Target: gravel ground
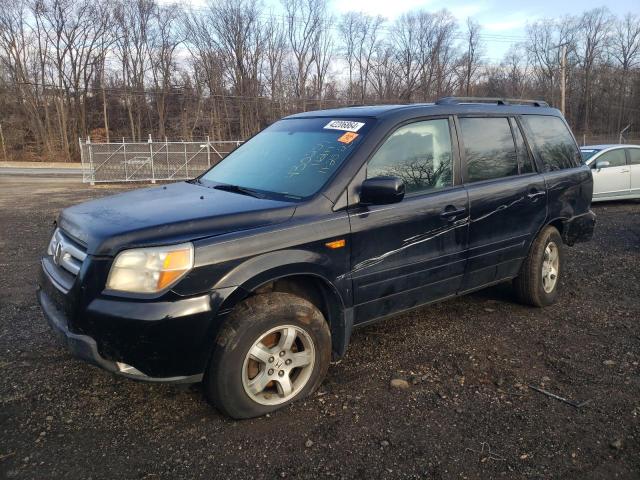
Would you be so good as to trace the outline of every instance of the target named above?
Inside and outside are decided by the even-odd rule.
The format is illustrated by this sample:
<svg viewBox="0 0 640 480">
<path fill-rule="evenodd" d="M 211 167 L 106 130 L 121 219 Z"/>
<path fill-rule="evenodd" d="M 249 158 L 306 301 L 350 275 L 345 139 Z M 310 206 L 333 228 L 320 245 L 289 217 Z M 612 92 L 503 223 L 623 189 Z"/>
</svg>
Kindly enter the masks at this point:
<svg viewBox="0 0 640 480">
<path fill-rule="evenodd" d="M 517 305 L 508 286 L 498 286 L 466 297 L 423 308 L 355 332 L 346 358 L 331 367 L 327 378 L 315 396 L 263 418 L 239 422 L 226 419 L 206 403 L 198 385 L 187 389 L 127 381 L 71 358 L 56 342 L 35 301 L 35 286 L 38 258 L 47 243 L 52 218 L 64 206 L 113 192 L 116 188 L 90 188 L 73 181 L 3 176 L 0 185 L 0 478 L 308 478 L 320 476 L 344 478 L 640 478 L 640 202 L 625 202 L 594 206 L 599 221 L 594 241 L 568 249 L 558 304 L 541 310 Z M 591 401 L 579 409 L 529 389 L 530 384 L 578 402 Z M 407 379 L 407 389 L 390 388 L 391 379 Z"/>
</svg>

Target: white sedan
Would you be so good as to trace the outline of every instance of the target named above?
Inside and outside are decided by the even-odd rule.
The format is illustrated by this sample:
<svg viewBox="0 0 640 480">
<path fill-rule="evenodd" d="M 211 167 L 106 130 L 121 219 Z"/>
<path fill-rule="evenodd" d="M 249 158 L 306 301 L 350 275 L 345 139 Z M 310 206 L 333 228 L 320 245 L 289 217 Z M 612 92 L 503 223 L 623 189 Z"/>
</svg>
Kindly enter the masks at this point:
<svg viewBox="0 0 640 480">
<path fill-rule="evenodd" d="M 599 201 L 640 198 L 640 146 L 634 145 L 616 144 L 612 145 L 597 145 L 580 147 L 583 161 L 591 167 L 594 181 L 593 202 Z"/>
</svg>

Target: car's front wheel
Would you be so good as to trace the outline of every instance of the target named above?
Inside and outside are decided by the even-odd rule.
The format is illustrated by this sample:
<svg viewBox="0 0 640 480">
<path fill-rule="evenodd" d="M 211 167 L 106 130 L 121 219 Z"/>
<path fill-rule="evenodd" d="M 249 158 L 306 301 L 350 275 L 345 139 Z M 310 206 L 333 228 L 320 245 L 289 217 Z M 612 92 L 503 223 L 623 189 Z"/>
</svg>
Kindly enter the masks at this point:
<svg viewBox="0 0 640 480">
<path fill-rule="evenodd" d="M 234 418 L 249 418 L 263 415 L 310 394 L 320 384 L 326 373 L 330 361 L 331 343 L 329 328 L 321 312 L 312 304 L 306 300 L 288 293 L 273 292 L 250 297 L 235 308 L 221 329 L 204 381 L 205 391 L 208 397 L 221 411 Z"/>
<path fill-rule="evenodd" d="M 539 234 L 533 243 L 528 256 L 524 261 L 519 275 L 514 281 L 514 285 L 517 296 L 524 303 L 534 306 L 542 307 L 555 303 L 558 293 L 558 284 L 561 270 L 563 242 L 557 229 L 552 226 L 546 226 Z"/>
</svg>

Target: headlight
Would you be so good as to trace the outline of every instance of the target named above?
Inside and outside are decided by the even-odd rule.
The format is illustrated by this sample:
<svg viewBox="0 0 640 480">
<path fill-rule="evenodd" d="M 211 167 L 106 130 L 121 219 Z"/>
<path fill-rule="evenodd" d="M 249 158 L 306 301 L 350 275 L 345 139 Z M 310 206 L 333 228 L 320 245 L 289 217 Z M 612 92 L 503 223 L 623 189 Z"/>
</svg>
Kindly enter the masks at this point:
<svg viewBox="0 0 640 480">
<path fill-rule="evenodd" d="M 188 272 L 192 269 L 194 260 L 193 247 L 192 243 L 185 243 L 180 245 L 126 250 L 118 254 L 111 268 L 107 282 L 107 288 L 113 290 L 136 293 L 156 293 L 174 284 Z"/>
</svg>

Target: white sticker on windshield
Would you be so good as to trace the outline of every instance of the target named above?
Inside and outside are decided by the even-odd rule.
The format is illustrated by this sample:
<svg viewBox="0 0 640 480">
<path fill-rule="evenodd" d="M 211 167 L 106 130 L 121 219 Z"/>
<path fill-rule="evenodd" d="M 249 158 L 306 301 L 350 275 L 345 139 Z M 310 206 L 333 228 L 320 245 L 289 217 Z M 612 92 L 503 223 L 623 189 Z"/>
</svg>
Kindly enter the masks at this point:
<svg viewBox="0 0 640 480">
<path fill-rule="evenodd" d="M 345 120 L 333 120 L 323 127 L 325 129 L 330 129 L 339 130 L 343 131 L 356 132 L 365 125 L 365 123 Z"/>
</svg>

